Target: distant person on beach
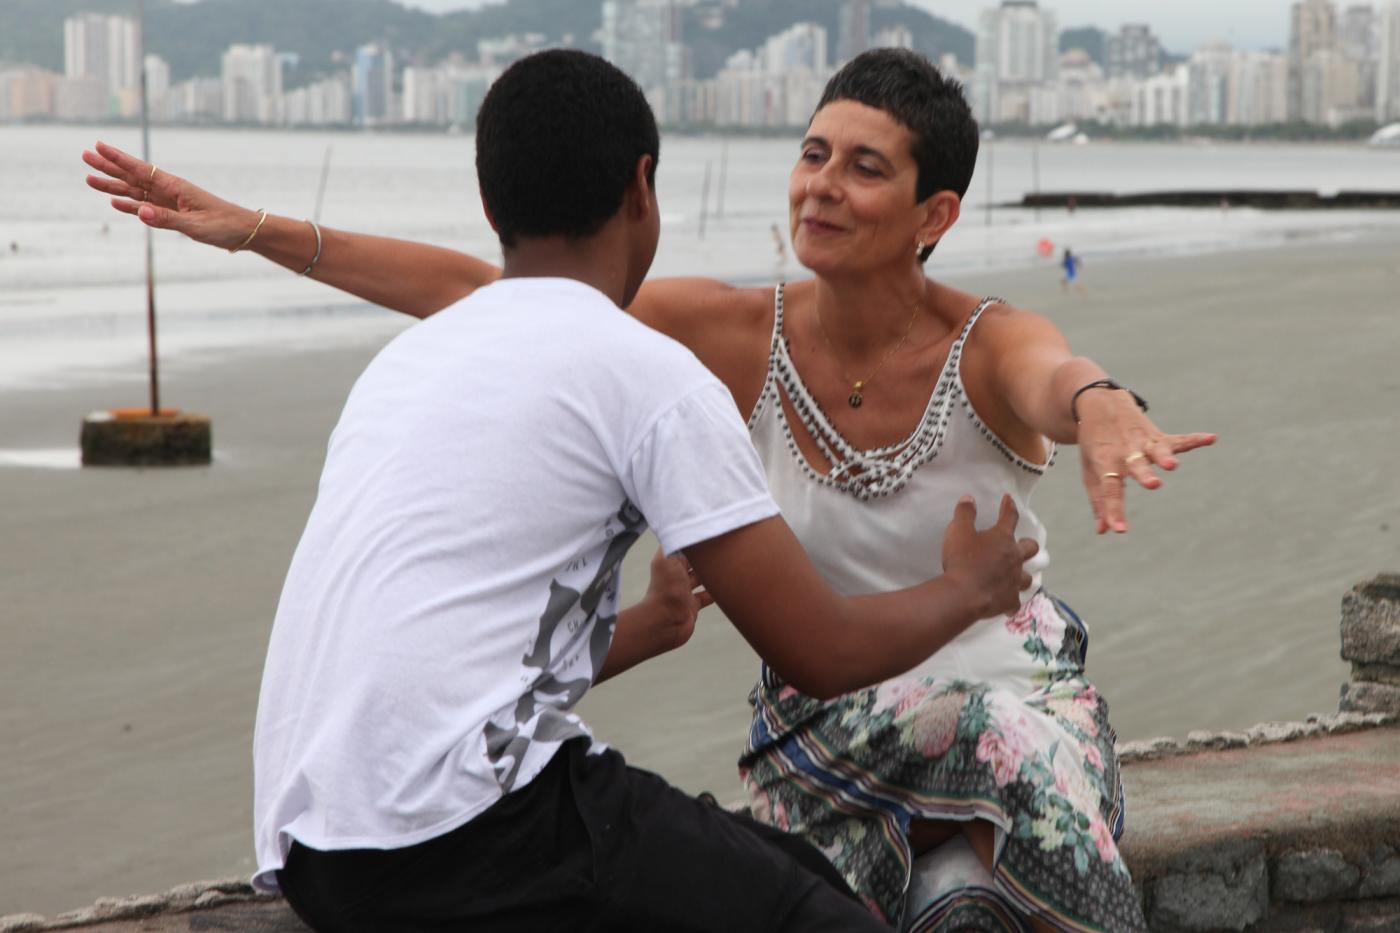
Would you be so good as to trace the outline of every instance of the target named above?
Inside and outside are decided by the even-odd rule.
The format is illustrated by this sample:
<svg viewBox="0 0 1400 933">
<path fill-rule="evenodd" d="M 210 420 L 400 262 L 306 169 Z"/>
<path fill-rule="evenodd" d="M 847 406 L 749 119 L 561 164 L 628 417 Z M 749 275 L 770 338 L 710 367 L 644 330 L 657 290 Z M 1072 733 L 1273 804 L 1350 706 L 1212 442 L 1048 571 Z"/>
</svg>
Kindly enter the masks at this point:
<svg viewBox="0 0 1400 933">
<path fill-rule="evenodd" d="M 1078 273 L 1082 260 L 1071 251 L 1067 246 L 1063 251 L 1061 262 L 1063 274 L 1061 279 L 1062 289 L 1067 290 L 1072 286 L 1083 292 L 1083 284 L 1078 282 Z"/>
<path fill-rule="evenodd" d="M 916 53 L 883 48 L 859 55 L 830 80 L 805 135 L 788 186 L 793 254 L 815 277 L 774 287 L 734 287 L 705 278 L 659 279 L 644 283 L 626 311 L 686 345 L 726 385 L 745 416 L 777 503 L 827 582 L 845 594 L 877 592 L 923 580 L 923 554 L 940 552 L 940 529 L 970 487 L 984 515 L 1008 494 L 1020 507 L 1018 534 L 1046 540 L 1028 499 L 1059 444 L 1079 444 L 1081 474 L 1098 532 L 1127 532 L 1124 496 L 1129 481 L 1157 490 L 1182 453 L 1214 442 L 1210 434 L 1168 435 L 1145 416 L 1146 402 L 1071 348 L 1050 320 L 995 299 L 962 292 L 925 275 L 924 264 L 958 219 L 977 156 L 978 129 L 959 87 Z M 1122 792 L 1108 707 L 1084 672 L 1088 630 L 1073 612 L 1044 588 L 1044 550 L 1029 564 L 1036 582 L 1014 611 L 978 624 L 901 676 L 833 698 L 816 697 L 769 662 L 752 696 L 755 718 L 739 764 L 756 817 L 814 843 L 878 917 L 902 926 L 1142 931 L 1146 923 L 1116 841 L 1122 829 Z M 315 277 L 368 300 L 426 318 L 493 282 L 500 269 L 451 250 L 328 230 Z M 88 180 L 146 223 L 219 245 L 233 245 L 210 230 L 247 229 L 259 216 L 174 178 L 155 188 L 152 206 L 137 206 L 143 169 L 104 147 L 88 163 L 111 177 Z M 305 223 L 272 217 L 250 249 L 300 272 L 313 246 Z"/>
<path fill-rule="evenodd" d="M 776 254 L 776 261 L 778 266 L 785 266 L 787 258 L 785 245 L 783 234 L 776 223 L 771 225 L 771 232 L 775 246 Z"/>
<path fill-rule="evenodd" d="M 1013 538 L 1019 515 L 1009 496 L 981 533 L 971 498 L 959 502 L 944 537 L 909 559 L 922 568 L 918 585 L 883 595 L 841 596 L 823 579 L 780 516 L 730 392 L 685 347 L 625 314 L 652 262 L 659 232 L 656 125 L 640 89 L 610 64 L 583 52 L 547 51 L 513 64 L 492 87 L 481 107 L 476 136 L 479 189 L 506 258 L 502 270 L 474 260 L 474 293 L 390 342 L 357 381 L 331 439 L 316 502 L 291 564 L 271 636 L 255 728 L 255 814 L 259 890 L 280 890 L 314 930 L 586 930 L 839 931 L 887 929 L 855 897 L 822 854 L 801 839 L 686 796 L 596 741 L 572 709 L 590 687 L 685 641 L 710 597 L 779 675 L 816 697 L 834 697 L 901 673 L 981 619 L 1016 608 L 1037 543 Z M 235 251 L 297 240 L 305 272 L 334 257 L 345 241 L 313 225 L 242 211 L 119 151 L 101 146 L 89 163 L 128 180 L 114 191 L 123 210 Z M 653 598 L 618 613 L 618 571 L 624 554 L 649 525 L 671 558 L 654 560 Z M 157 219 L 196 202 L 217 208 L 196 225 Z"/>
</svg>

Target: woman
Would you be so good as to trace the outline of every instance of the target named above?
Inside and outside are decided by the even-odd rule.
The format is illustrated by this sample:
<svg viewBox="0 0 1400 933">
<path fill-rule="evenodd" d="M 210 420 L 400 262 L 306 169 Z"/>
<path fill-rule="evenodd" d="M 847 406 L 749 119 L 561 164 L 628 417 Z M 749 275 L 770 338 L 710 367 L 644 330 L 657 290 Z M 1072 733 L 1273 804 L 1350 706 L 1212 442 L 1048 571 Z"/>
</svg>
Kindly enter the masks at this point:
<svg viewBox="0 0 1400 933">
<path fill-rule="evenodd" d="M 915 53 L 880 49 L 857 57 L 831 80 L 809 128 L 789 185 L 792 249 L 815 278 L 775 288 L 735 288 L 707 279 L 662 279 L 645 284 L 629 312 L 689 346 L 730 388 L 751 429 L 782 512 L 833 585 L 848 593 L 903 586 L 940 551 L 939 535 L 960 496 L 971 493 L 987 516 L 1004 493 L 1022 510 L 1017 534 L 1041 541 L 1042 554 L 1028 566 L 1038 580 L 1018 613 L 980 623 L 904 677 L 824 703 L 801 696 L 765 670 L 752 696 L 756 716 L 740 765 L 756 817 L 805 836 L 822 849 L 873 911 L 909 929 L 1139 930 L 1146 926 L 1115 842 L 1121 817 L 1118 771 L 1107 707 L 1083 674 L 1086 631 L 1072 612 L 1041 589 L 1045 531 L 1028 507 L 1029 493 L 1060 443 L 1077 443 L 1098 531 L 1127 531 L 1122 488 L 1130 478 L 1149 490 L 1162 485 L 1153 468 L 1175 469 L 1178 454 L 1214 442 L 1212 434 L 1166 435 L 1143 415 L 1144 404 L 1091 361 L 1073 356 L 1061 334 L 1045 319 L 995 300 L 962 293 L 925 276 L 922 263 L 956 221 L 975 161 L 978 131 L 958 87 Z M 451 251 L 336 231 L 237 207 L 108 146 L 84 158 L 107 177 L 88 178 L 118 209 L 212 245 L 246 249 L 380 304 L 421 317 L 433 313 L 496 277 L 493 265 Z"/>
</svg>

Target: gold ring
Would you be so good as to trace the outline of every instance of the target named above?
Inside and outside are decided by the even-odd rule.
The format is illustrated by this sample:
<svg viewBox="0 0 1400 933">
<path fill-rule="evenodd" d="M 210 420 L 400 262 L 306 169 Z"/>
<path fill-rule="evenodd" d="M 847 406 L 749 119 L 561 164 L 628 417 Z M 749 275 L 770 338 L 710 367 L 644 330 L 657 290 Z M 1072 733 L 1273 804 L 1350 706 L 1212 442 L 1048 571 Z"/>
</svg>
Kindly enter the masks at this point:
<svg viewBox="0 0 1400 933">
<path fill-rule="evenodd" d="M 148 180 L 148 184 L 153 182 L 155 176 L 158 170 L 158 166 L 152 164 L 152 168 Z"/>
<path fill-rule="evenodd" d="M 1121 479 L 1121 473 L 1109 471 L 1111 472 L 1106 472 L 1100 475 L 1104 479 Z"/>
<path fill-rule="evenodd" d="M 1124 463 L 1129 465 L 1139 460 L 1147 460 L 1147 455 L 1140 451 L 1136 451 L 1126 457 Z"/>
</svg>

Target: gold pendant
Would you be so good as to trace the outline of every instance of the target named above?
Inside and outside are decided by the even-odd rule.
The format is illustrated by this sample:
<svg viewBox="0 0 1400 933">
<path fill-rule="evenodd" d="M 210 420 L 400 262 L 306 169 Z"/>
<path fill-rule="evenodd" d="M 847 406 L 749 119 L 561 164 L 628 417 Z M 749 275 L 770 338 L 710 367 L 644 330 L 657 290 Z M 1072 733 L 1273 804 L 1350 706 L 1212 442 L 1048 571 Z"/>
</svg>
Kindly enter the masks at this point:
<svg viewBox="0 0 1400 933">
<path fill-rule="evenodd" d="M 863 388 L 864 380 L 855 383 L 848 399 L 849 406 L 853 408 L 859 408 L 863 403 L 863 397 L 860 390 Z"/>
</svg>

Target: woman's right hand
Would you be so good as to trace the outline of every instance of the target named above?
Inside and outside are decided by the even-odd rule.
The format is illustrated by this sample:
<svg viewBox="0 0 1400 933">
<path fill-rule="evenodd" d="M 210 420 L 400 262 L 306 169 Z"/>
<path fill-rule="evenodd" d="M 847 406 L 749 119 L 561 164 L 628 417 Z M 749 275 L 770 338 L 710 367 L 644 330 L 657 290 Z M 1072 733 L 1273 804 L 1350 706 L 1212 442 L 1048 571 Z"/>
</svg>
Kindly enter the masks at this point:
<svg viewBox="0 0 1400 933">
<path fill-rule="evenodd" d="M 134 215 L 149 227 L 174 230 L 198 242 L 233 250 L 245 241 L 258 223 L 259 213 L 222 200 L 179 176 L 171 174 L 106 143 L 98 142 L 94 150 L 84 151 L 82 158 L 86 164 L 101 174 L 88 175 L 86 181 L 89 186 L 111 196 L 112 207 L 121 212 Z"/>
<path fill-rule="evenodd" d="M 972 591 L 984 600 L 988 610 L 983 617 L 1013 612 L 1020 607 L 1020 593 L 1030 587 L 1032 581 L 1023 564 L 1039 551 L 1038 542 L 1028 538 L 1017 540 L 1014 534 L 1020 515 L 1010 496 L 1003 496 L 997 521 L 992 527 L 980 532 L 975 528 L 976 506 L 973 499 L 964 496 L 958 503 L 943 540 L 942 556 L 945 575 L 961 576 Z"/>
</svg>

